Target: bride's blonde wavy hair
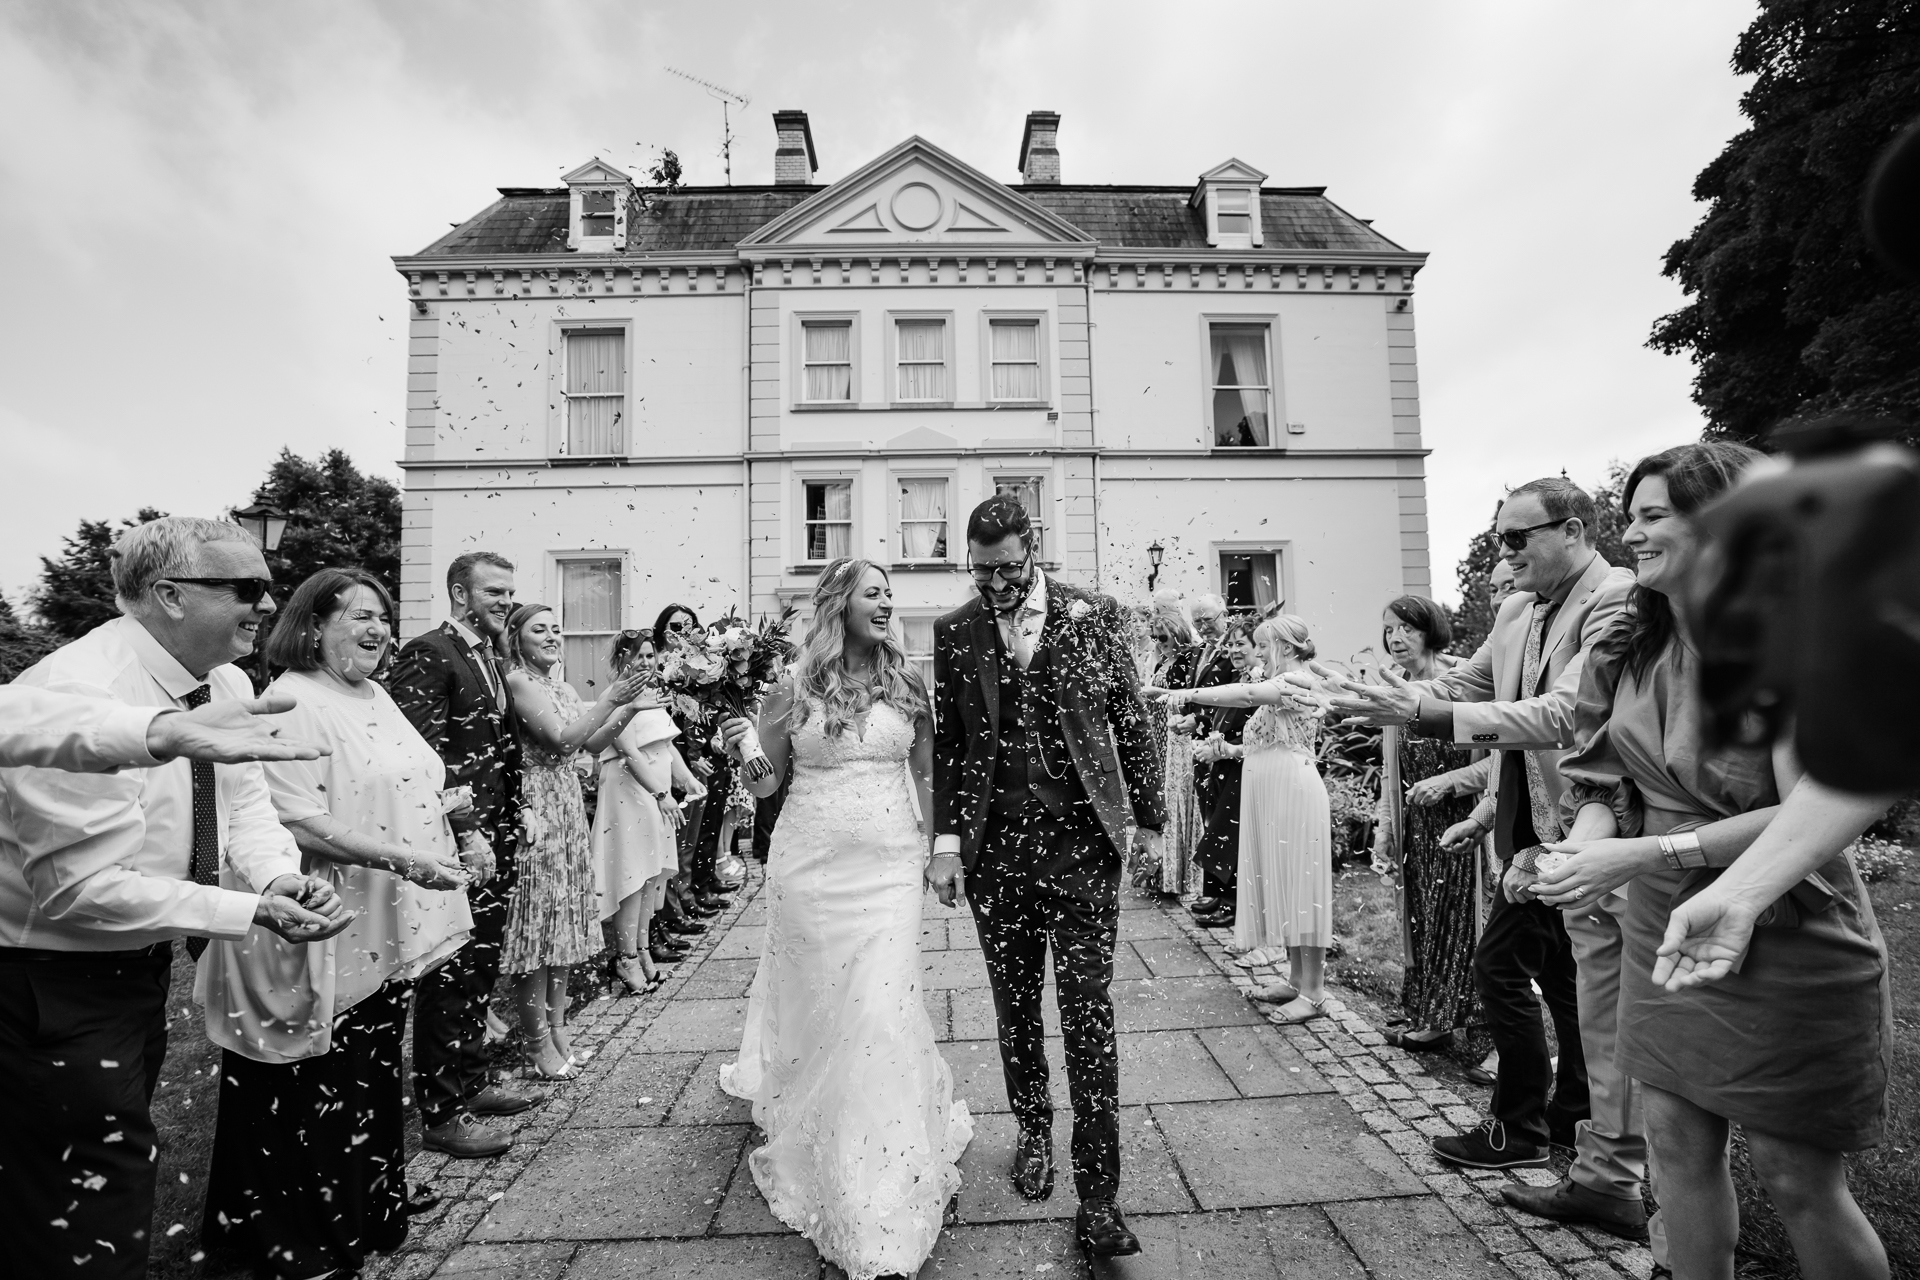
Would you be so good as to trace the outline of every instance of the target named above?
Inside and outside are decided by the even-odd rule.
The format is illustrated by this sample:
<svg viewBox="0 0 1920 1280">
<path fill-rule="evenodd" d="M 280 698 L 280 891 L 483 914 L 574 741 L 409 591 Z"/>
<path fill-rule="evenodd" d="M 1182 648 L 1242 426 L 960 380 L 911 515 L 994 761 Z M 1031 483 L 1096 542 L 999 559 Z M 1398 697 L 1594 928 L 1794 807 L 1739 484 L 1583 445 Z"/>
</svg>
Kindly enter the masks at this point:
<svg viewBox="0 0 1920 1280">
<path fill-rule="evenodd" d="M 899 642 L 889 633 L 875 648 L 873 681 L 869 687 L 849 680 L 843 660 L 846 638 L 846 618 L 854 590 L 868 568 L 876 568 L 891 581 L 884 567 L 865 559 L 841 557 L 830 562 L 823 571 L 813 596 L 814 617 L 794 664 L 795 695 L 791 723 L 796 729 L 804 723 L 815 699 L 823 709 L 825 734 L 838 737 L 856 718 L 869 710 L 874 697 L 885 701 L 909 721 L 916 721 L 931 710 L 925 687 Z"/>
</svg>

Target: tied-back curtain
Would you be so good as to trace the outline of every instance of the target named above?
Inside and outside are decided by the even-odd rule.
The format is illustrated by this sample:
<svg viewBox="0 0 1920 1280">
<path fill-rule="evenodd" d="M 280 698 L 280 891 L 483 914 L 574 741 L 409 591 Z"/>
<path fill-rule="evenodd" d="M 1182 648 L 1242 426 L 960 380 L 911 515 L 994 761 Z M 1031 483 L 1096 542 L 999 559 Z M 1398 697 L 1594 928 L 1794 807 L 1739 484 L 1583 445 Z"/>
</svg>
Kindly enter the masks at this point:
<svg viewBox="0 0 1920 1280">
<path fill-rule="evenodd" d="M 619 629 L 622 612 L 621 564 L 618 560 L 562 561 L 560 619 L 563 632 L 563 657 L 565 677 L 584 698 L 596 699 L 611 678 L 608 658 L 613 633 Z"/>
<path fill-rule="evenodd" d="M 904 648 L 909 659 L 919 672 L 926 688 L 931 690 L 933 686 L 932 655 L 935 618 L 902 616 L 900 620 Z"/>
<path fill-rule="evenodd" d="M 815 484 L 807 486 L 808 560 L 823 561 L 851 555 L 851 485 L 844 483 Z"/>
<path fill-rule="evenodd" d="M 569 452 L 578 455 L 619 455 L 626 451 L 622 415 L 624 400 L 624 334 L 587 332 L 567 334 L 566 359 L 566 391 L 568 403 Z"/>
<path fill-rule="evenodd" d="M 1270 441 L 1268 414 L 1268 378 L 1264 335 L 1258 330 L 1215 329 L 1212 338 L 1215 369 L 1214 422 L 1216 444 L 1266 446 Z"/>
<path fill-rule="evenodd" d="M 944 321 L 901 321 L 897 323 L 898 398 L 902 400 L 947 400 L 944 358 Z"/>
<path fill-rule="evenodd" d="M 1230 609 L 1253 610 L 1263 615 L 1281 601 L 1278 586 L 1278 554 L 1271 551 L 1239 554 L 1223 554 L 1222 559 L 1223 594 Z"/>
<path fill-rule="evenodd" d="M 901 528 L 903 559 L 945 559 L 947 527 L 946 497 L 947 485 L 945 479 L 905 479 L 901 481 Z"/>
<path fill-rule="evenodd" d="M 1038 324 L 1034 322 L 992 322 L 990 327 L 992 374 L 992 395 L 996 399 L 1037 400 L 1041 398 L 1038 340 Z"/>
<path fill-rule="evenodd" d="M 803 327 L 805 347 L 804 396 L 807 401 L 847 401 L 851 399 L 851 325 L 842 324 L 808 324 Z"/>
</svg>

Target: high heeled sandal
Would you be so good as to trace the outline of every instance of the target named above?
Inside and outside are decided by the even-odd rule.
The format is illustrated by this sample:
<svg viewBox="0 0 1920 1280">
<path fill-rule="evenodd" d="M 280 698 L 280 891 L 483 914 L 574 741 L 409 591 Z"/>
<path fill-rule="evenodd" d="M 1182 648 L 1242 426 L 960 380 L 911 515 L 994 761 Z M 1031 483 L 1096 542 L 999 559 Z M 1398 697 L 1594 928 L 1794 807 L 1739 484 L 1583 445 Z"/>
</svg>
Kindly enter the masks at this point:
<svg viewBox="0 0 1920 1280">
<path fill-rule="evenodd" d="M 1297 1025 L 1328 1016 L 1323 1008 L 1326 997 L 1317 1000 L 1301 995 L 1297 999 L 1309 1006 L 1309 1012 L 1298 1015 L 1288 1015 L 1281 1011 L 1276 1011 L 1276 1017 L 1271 1020 L 1283 1025 Z"/>
<path fill-rule="evenodd" d="M 624 986 L 630 995 L 643 995 L 655 989 L 665 981 L 664 976 L 656 972 L 648 976 L 640 952 L 630 953 L 616 953 L 608 966 L 609 978 Z M 631 962 L 639 967 L 644 981 L 637 986 L 621 969 L 622 963 Z"/>
</svg>

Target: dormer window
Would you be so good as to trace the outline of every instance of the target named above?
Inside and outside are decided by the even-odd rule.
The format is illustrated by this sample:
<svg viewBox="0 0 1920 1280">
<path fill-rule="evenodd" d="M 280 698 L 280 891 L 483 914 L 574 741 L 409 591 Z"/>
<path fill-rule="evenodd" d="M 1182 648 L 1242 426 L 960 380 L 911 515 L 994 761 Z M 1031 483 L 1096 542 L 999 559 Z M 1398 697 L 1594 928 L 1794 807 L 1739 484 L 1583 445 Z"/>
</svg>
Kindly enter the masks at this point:
<svg viewBox="0 0 1920 1280">
<path fill-rule="evenodd" d="M 568 227 L 568 248 L 577 251 L 602 253 L 623 251 L 626 247 L 630 206 L 635 190 L 627 174 L 596 159 L 567 175 L 564 180 L 570 189 L 570 217 Z"/>
<path fill-rule="evenodd" d="M 581 193 L 581 220 L 580 235 L 584 238 L 602 237 L 611 238 L 615 233 L 615 194 L 610 190 L 588 190 Z"/>
<path fill-rule="evenodd" d="M 1266 175 L 1237 160 L 1231 160 L 1201 176 L 1191 203 L 1204 217 L 1208 245 L 1220 249 L 1245 249 L 1261 247 L 1263 241 L 1260 211 L 1260 185 Z"/>
</svg>

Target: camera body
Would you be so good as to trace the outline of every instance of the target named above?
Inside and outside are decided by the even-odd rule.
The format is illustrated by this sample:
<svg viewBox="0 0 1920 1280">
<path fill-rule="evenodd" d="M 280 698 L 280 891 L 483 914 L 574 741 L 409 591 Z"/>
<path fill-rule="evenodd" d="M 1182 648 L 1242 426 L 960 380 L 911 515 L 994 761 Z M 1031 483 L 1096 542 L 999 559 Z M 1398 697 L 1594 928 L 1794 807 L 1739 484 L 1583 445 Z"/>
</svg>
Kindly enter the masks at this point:
<svg viewBox="0 0 1920 1280">
<path fill-rule="evenodd" d="M 1810 775 L 1829 786 L 1854 793 L 1881 794 L 1920 787 L 1920 455 L 1890 443 L 1859 443 L 1874 428 L 1850 420 L 1811 424 L 1775 438 L 1795 453 L 1794 465 L 1753 478 L 1701 513 L 1710 548 L 1697 568 L 1687 604 L 1691 628 L 1701 650 L 1701 689 L 1722 740 L 1770 741 L 1791 728 L 1799 758 Z"/>
</svg>

